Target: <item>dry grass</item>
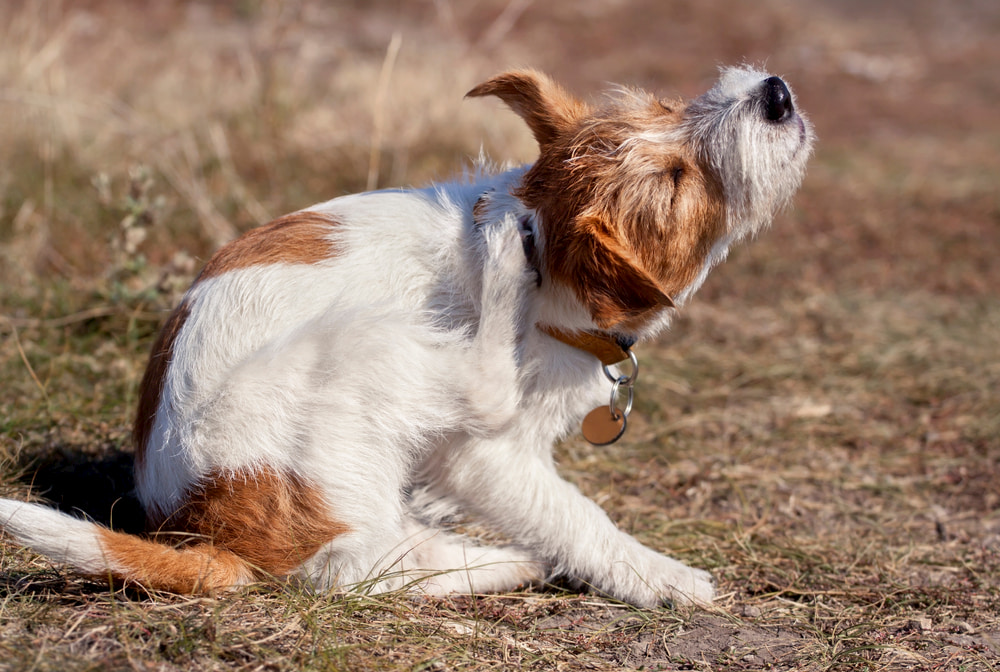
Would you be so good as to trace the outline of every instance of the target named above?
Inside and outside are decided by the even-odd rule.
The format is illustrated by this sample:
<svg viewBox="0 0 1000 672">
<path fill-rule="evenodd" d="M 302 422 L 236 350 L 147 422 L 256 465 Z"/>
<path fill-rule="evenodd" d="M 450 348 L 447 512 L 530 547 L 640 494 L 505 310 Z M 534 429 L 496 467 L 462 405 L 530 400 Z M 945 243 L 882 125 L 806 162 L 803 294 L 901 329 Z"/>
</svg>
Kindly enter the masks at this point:
<svg viewBox="0 0 1000 672">
<path fill-rule="evenodd" d="M 0 669 L 562 669 L 995 670 L 1000 668 L 1000 325 L 1000 196 L 1000 80 L 999 9 L 978 2 L 799 3 L 765 0 L 749 11 L 728 0 L 553 3 L 378 3 L 245 2 L 237 7 L 174 1 L 133 10 L 127 3 L 31 1 L 0 6 L 0 381 L 0 482 L 7 495 L 39 494 L 129 530 L 140 523 L 128 479 L 128 427 L 141 368 L 158 323 L 199 264 L 220 241 L 269 217 L 375 183 L 423 183 L 458 170 L 483 145 L 497 159 L 531 160 L 528 132 L 496 105 L 460 101 L 469 86 L 509 64 L 535 64 L 582 91 L 620 80 L 692 96 L 709 83 L 716 63 L 762 59 L 791 80 L 819 129 L 821 145 L 795 209 L 718 271 L 662 343 L 645 347 L 637 411 L 626 442 L 601 450 L 573 440 L 558 449 L 562 471 L 641 540 L 715 572 L 723 596 L 711 612 L 640 611 L 555 587 L 515 595 L 422 600 L 400 596 L 330 598 L 266 585 L 211 600 L 109 590 L 71 577 L 4 541 L 0 567 Z"/>
</svg>

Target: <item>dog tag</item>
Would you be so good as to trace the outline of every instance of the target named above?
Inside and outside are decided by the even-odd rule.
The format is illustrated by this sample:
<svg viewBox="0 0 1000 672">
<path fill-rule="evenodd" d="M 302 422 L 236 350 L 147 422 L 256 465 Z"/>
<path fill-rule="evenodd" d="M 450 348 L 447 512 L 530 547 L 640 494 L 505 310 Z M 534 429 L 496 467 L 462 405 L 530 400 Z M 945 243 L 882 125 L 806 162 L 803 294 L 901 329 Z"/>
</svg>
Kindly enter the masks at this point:
<svg viewBox="0 0 1000 672">
<path fill-rule="evenodd" d="M 604 405 L 594 409 L 586 415 L 582 423 L 581 432 L 585 439 L 593 445 L 600 446 L 612 444 L 624 434 L 626 427 L 626 419 L 625 414 L 619 412 L 617 418 L 613 416 L 609 406 Z"/>
</svg>

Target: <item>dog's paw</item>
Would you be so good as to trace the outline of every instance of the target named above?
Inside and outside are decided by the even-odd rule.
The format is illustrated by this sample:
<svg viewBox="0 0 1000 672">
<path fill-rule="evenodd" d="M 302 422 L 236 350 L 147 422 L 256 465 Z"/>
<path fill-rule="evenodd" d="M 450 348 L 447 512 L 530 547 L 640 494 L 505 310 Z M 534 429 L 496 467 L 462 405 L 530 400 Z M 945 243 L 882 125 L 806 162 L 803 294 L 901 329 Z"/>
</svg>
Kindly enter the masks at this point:
<svg viewBox="0 0 1000 672">
<path fill-rule="evenodd" d="M 675 606 L 707 606 L 711 604 L 716 594 L 713 576 L 706 571 L 690 567 L 681 562 L 645 548 L 645 562 L 636 562 L 635 568 L 625 576 L 616 576 L 617 590 L 608 591 L 619 598 L 638 606 L 652 608 L 668 604 Z M 644 566 L 642 570 L 637 569 Z"/>
<path fill-rule="evenodd" d="M 495 350 L 512 350 L 516 330 L 523 324 L 524 314 L 529 305 L 528 296 L 536 284 L 536 276 L 524 253 L 518 224 L 509 218 L 482 228 L 485 250 L 483 256 L 480 335 L 484 340 L 482 347 Z"/>
<path fill-rule="evenodd" d="M 685 570 L 676 573 L 666 598 L 675 606 L 686 606 L 690 605 L 703 606 L 710 606 L 716 594 L 715 581 L 711 574 L 706 571 L 681 565 Z"/>
<path fill-rule="evenodd" d="M 494 290 L 504 287 L 533 285 L 536 281 L 536 271 L 531 265 L 525 251 L 525 236 L 518 223 L 507 219 L 482 229 L 486 250 L 484 262 L 484 274 L 487 286 L 495 285 Z"/>
</svg>

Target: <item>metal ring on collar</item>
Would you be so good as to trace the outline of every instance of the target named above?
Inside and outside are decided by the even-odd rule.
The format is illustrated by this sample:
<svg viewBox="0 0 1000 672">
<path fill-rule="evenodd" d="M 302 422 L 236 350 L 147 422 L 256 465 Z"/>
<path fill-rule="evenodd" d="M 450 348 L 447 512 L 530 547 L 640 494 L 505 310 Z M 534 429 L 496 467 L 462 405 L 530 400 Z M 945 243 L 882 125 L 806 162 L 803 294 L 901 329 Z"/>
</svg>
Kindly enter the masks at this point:
<svg viewBox="0 0 1000 672">
<path fill-rule="evenodd" d="M 617 407 L 618 395 L 619 389 L 622 385 L 626 385 L 627 395 L 625 408 L 620 412 L 627 418 L 630 414 L 633 406 L 634 398 L 634 387 L 630 384 L 625 376 L 616 379 L 611 390 L 609 405 L 612 417 L 616 419 L 620 416 Z"/>
<path fill-rule="evenodd" d="M 639 368 L 638 360 L 634 352 L 630 350 L 628 352 L 628 357 L 632 367 L 632 371 L 630 375 L 626 376 L 616 376 L 611 373 L 608 366 L 603 366 L 603 372 L 610 382 L 624 384 L 630 386 L 636 381 Z"/>
</svg>

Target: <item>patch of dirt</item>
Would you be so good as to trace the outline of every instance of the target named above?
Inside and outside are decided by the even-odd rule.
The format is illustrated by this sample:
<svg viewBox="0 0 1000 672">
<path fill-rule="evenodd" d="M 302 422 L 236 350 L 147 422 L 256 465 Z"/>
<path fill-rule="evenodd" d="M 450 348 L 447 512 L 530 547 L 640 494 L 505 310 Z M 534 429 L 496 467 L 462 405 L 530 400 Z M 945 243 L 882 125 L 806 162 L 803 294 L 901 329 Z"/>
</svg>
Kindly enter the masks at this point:
<svg viewBox="0 0 1000 672">
<path fill-rule="evenodd" d="M 863 623 L 846 624 L 842 629 L 844 643 L 832 646 L 820 639 L 820 631 L 803 620 L 783 619 L 769 623 L 757 607 L 745 606 L 732 613 L 699 613 L 679 615 L 649 614 L 591 600 L 541 618 L 534 624 L 543 632 L 558 632 L 610 664 L 630 669 L 663 669 L 790 670 L 807 671 L 828 669 L 840 658 L 848 670 L 862 660 L 852 653 L 851 630 L 867 633 L 876 643 L 877 655 L 869 656 L 869 662 L 890 665 L 890 669 L 926 669 L 933 661 L 968 662 L 971 669 L 979 669 L 975 664 L 1000 658 L 1000 629 L 994 627 L 977 630 L 966 622 L 936 623 L 926 617 L 893 624 Z"/>
<path fill-rule="evenodd" d="M 761 666 L 796 665 L 796 669 L 812 669 L 793 661 L 806 660 L 809 651 L 815 648 L 815 635 L 804 628 L 785 625 L 760 625 L 725 615 L 699 613 L 686 620 L 651 619 L 622 608 L 604 607 L 592 607 L 562 613 L 540 620 L 537 625 L 541 628 L 559 630 L 589 637 L 591 648 L 598 650 L 598 655 L 609 662 L 630 668 L 667 669 L 681 669 L 725 663 L 729 669 L 757 669 Z M 614 634 L 627 635 L 627 642 L 606 648 L 600 645 L 614 639 Z"/>
<path fill-rule="evenodd" d="M 733 664 L 744 663 L 751 666 L 772 665 L 780 662 L 798 659 L 809 647 L 811 637 L 802 630 L 779 626 L 761 626 L 750 623 L 733 622 L 730 618 L 706 614 L 695 617 L 671 640 L 660 637 L 655 632 L 643 634 L 630 645 L 630 656 L 619 662 L 633 666 L 651 666 L 671 662 L 703 662 L 707 664 L 725 659 Z"/>
</svg>

